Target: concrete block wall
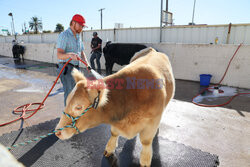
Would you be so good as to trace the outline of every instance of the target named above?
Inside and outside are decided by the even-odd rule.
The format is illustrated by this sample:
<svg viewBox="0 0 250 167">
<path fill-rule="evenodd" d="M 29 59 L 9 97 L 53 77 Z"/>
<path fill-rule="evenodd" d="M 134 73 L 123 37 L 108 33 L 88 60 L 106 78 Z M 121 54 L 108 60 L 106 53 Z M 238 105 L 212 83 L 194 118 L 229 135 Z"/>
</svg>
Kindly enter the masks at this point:
<svg viewBox="0 0 250 167">
<path fill-rule="evenodd" d="M 169 56 L 173 69 L 174 74 L 176 79 L 190 80 L 195 81 L 199 81 L 199 74 L 210 74 L 213 76 L 211 80 L 212 83 L 218 83 L 222 77 L 231 58 L 239 45 L 221 45 L 199 44 L 181 44 L 159 43 L 147 44 L 146 45 L 166 54 Z M 242 45 L 231 64 L 226 76 L 221 84 L 225 85 L 250 89 L 250 72 L 249 68 L 250 64 L 250 45 Z M 26 47 L 26 52 L 24 56 L 27 59 L 53 63 L 57 63 L 56 44 L 52 43 L 50 44 L 24 44 Z M 11 53 L 12 43 L 0 43 L 0 55 L 12 57 L 12 51 Z M 89 42 L 84 43 L 85 48 L 85 52 L 89 61 L 91 51 Z M 104 55 L 101 58 L 101 65 L 102 69 L 105 69 L 105 64 Z M 120 70 L 123 66 L 115 65 L 113 69 L 114 71 Z"/>
<path fill-rule="evenodd" d="M 34 60 L 44 62 L 54 63 L 58 63 L 57 54 L 56 44 L 54 43 L 41 43 L 37 44 L 27 43 L 23 43 L 25 44 L 21 44 L 26 47 L 25 56 L 24 54 L 25 59 Z M 0 55 L 11 57 L 13 57 L 12 52 L 12 43 L 0 43 Z M 91 53 L 90 55 L 91 50 L 90 46 L 90 42 L 85 42 L 84 45 L 85 49 L 85 53 L 87 57 L 88 60 L 90 60 Z M 101 68 L 104 69 L 105 69 L 105 60 L 103 55 L 101 58 Z M 117 71 L 121 69 L 121 66 L 115 64 L 113 68 L 114 71 Z M 84 66 L 81 62 L 80 66 L 82 67 Z M 105 43 L 103 43 L 103 48 L 105 45 Z"/>
<path fill-rule="evenodd" d="M 250 46 L 250 23 L 246 24 L 231 24 L 231 26 L 227 24 L 221 25 L 179 25 L 169 26 L 162 28 L 162 38 L 160 39 L 160 27 L 152 27 L 130 28 L 113 29 L 91 30 L 82 31 L 81 36 L 83 41 L 89 42 L 91 41 L 93 32 L 96 31 L 98 32 L 100 38 L 104 41 L 110 40 L 114 42 L 131 43 L 156 43 L 160 42 L 173 43 L 198 44 L 206 44 L 215 43 L 215 39 L 217 44 L 238 44 L 243 43 Z M 26 43 L 55 43 L 57 40 L 58 33 L 44 33 L 40 34 L 35 34 L 17 35 L 17 40 Z M 14 38 L 14 36 L 0 36 L 0 42 L 11 42 Z M 230 34 L 228 32 L 230 28 Z"/>
<path fill-rule="evenodd" d="M 12 52 L 12 44 L 10 43 L 0 43 L 0 55 L 9 57 L 13 57 Z"/>
<path fill-rule="evenodd" d="M 212 74 L 211 82 L 216 84 L 221 80 L 229 62 L 234 53 L 239 45 L 221 45 L 199 44 L 172 44 L 162 43 L 160 44 L 146 44 L 156 49 L 160 52 L 166 53 L 168 55 L 172 65 L 174 74 L 176 79 L 180 79 L 196 81 L 200 81 L 199 74 Z M 242 45 L 238 51 L 230 66 L 226 75 L 222 83 L 224 85 L 245 88 L 250 88 L 250 72 L 249 68 L 250 64 L 250 45 Z"/>
</svg>

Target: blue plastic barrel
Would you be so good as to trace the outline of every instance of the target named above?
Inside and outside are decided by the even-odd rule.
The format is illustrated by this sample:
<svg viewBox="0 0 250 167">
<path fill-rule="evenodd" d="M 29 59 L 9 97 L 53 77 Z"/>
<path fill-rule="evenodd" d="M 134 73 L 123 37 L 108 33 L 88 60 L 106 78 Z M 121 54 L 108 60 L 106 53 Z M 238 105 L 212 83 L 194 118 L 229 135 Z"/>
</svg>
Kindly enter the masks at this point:
<svg viewBox="0 0 250 167">
<path fill-rule="evenodd" d="M 210 85 L 210 81 L 212 76 L 211 74 L 200 74 L 200 85 L 203 86 L 209 86 Z"/>
</svg>

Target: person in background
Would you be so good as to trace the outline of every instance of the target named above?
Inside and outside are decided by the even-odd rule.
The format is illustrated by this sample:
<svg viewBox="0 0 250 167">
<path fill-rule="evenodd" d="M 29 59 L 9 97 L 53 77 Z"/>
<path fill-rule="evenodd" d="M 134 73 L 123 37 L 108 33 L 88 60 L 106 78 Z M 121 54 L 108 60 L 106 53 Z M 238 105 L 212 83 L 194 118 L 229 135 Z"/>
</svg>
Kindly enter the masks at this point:
<svg viewBox="0 0 250 167">
<path fill-rule="evenodd" d="M 98 36 L 97 32 L 93 32 L 93 37 L 91 43 L 91 47 L 92 51 L 91 52 L 92 54 L 90 59 L 91 67 L 91 68 L 95 70 L 95 65 L 94 61 L 96 58 L 97 70 L 97 71 L 100 75 L 101 73 L 101 69 L 100 60 L 102 53 L 102 41 Z"/>
<path fill-rule="evenodd" d="M 60 76 L 60 79 L 62 83 L 64 91 L 64 104 L 66 107 L 66 100 L 68 96 L 68 95 L 74 87 L 75 86 L 75 82 L 71 74 L 73 68 L 79 69 L 79 64 L 78 57 L 82 58 L 82 60 L 89 64 L 87 60 L 86 56 L 84 52 L 84 48 L 83 43 L 80 38 L 80 34 L 85 26 L 85 21 L 84 17 L 79 14 L 77 14 L 72 17 L 72 19 L 70 23 L 70 27 L 66 30 L 64 32 L 60 33 L 57 42 L 57 55 L 59 63 L 57 71 L 59 75 L 59 73 L 63 67 L 66 62 L 71 58 L 72 59 L 69 63 L 65 68 Z"/>
</svg>

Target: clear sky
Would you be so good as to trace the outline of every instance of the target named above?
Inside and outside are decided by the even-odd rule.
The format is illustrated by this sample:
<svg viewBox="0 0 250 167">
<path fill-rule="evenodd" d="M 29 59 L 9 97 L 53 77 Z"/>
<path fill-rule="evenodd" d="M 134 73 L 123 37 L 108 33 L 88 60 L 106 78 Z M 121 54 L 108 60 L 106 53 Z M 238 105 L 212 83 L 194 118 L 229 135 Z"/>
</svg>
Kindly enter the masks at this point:
<svg viewBox="0 0 250 167">
<path fill-rule="evenodd" d="M 11 33 L 11 17 L 8 15 L 9 11 L 13 13 L 16 32 L 21 33 L 23 24 L 25 21 L 27 26 L 32 16 L 36 16 L 43 21 L 43 30 L 50 30 L 54 31 L 57 23 L 61 23 L 65 29 L 68 28 L 70 20 L 74 14 L 78 13 L 83 15 L 89 28 L 100 29 L 100 13 L 97 9 L 104 8 L 103 13 L 103 29 L 114 28 L 114 23 L 123 23 L 125 28 L 128 27 L 158 27 L 160 24 L 160 4 L 161 0 L 43 0 L 39 1 L 33 0 L 0 0 L 0 29 L 4 28 L 8 28 Z M 197 24 L 207 24 L 212 25 L 216 24 L 241 23 L 250 23 L 250 0 L 196 0 L 194 22 Z M 169 11 L 173 13 L 174 25 L 186 25 L 192 20 L 192 16 L 194 0 L 169 0 Z M 164 4 L 163 3 L 164 10 L 166 1 L 167 0 L 163 0 Z"/>
</svg>

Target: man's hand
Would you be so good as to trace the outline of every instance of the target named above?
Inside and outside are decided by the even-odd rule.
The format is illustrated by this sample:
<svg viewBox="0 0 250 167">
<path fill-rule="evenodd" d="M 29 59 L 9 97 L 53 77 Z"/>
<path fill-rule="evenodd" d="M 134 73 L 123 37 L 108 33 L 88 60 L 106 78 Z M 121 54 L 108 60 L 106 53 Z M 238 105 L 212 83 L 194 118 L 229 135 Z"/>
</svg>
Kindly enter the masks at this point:
<svg viewBox="0 0 250 167">
<path fill-rule="evenodd" d="M 70 58 L 73 60 L 78 60 L 78 55 L 74 53 L 67 53 L 67 54 L 69 57 Z"/>
</svg>

